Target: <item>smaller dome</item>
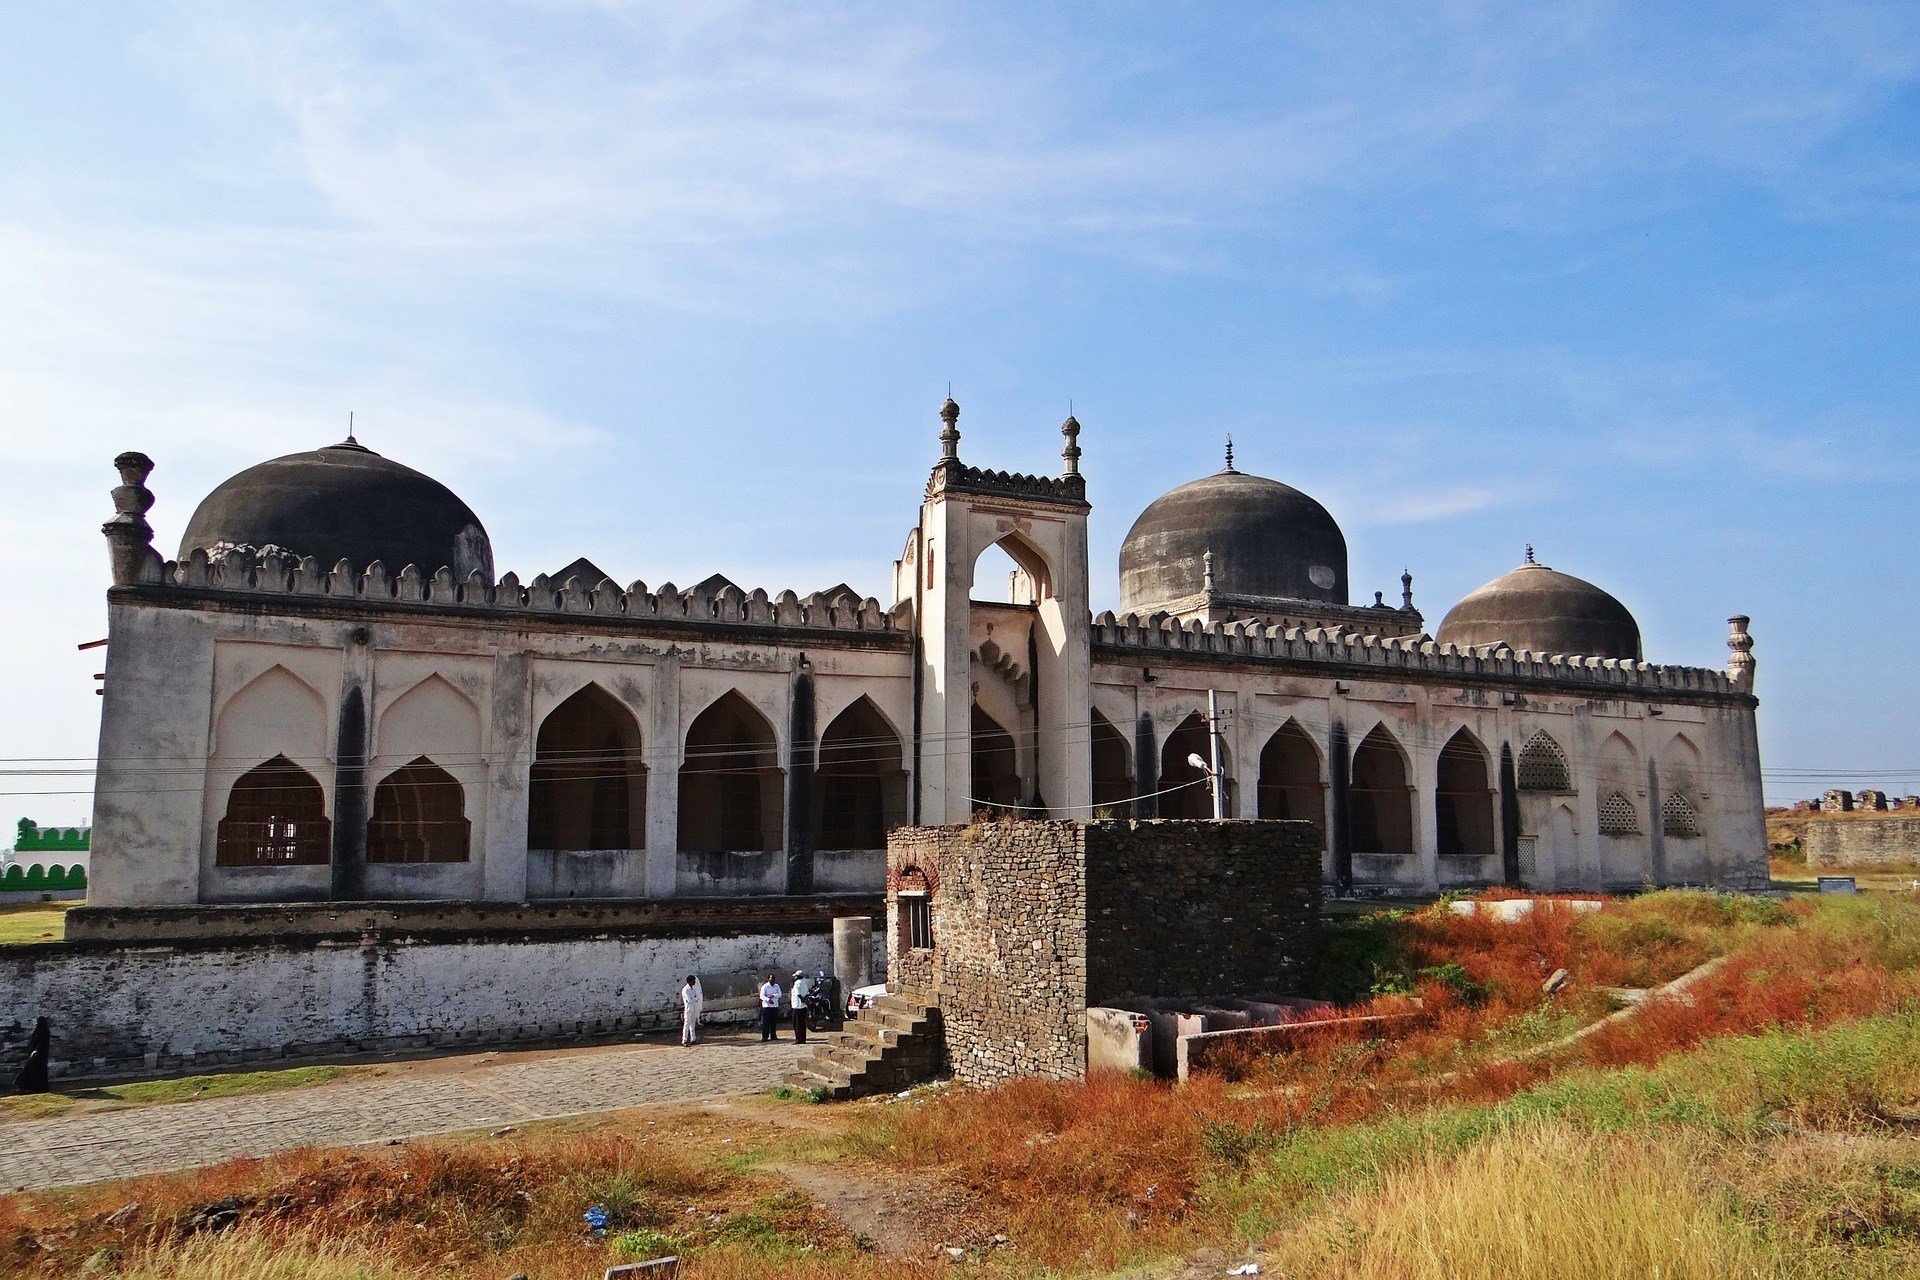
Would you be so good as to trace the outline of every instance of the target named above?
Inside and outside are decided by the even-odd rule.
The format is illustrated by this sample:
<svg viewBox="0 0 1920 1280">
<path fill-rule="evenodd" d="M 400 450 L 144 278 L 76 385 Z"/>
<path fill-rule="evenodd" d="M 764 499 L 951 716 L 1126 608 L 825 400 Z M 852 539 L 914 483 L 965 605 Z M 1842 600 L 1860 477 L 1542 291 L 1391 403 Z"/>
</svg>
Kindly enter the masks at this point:
<svg viewBox="0 0 1920 1280">
<path fill-rule="evenodd" d="M 1122 610 L 1144 614 L 1204 590 L 1206 556 L 1211 551 L 1215 590 L 1228 595 L 1348 604 L 1347 551 L 1344 536 L 1329 511 L 1311 496 L 1280 482 L 1229 469 L 1176 487 L 1150 504 L 1125 536 L 1120 557 Z"/>
<path fill-rule="evenodd" d="M 1436 637 L 1439 642 L 1468 647 L 1501 645 L 1534 653 L 1639 660 L 1642 655 L 1640 631 L 1631 613 L 1613 596 L 1593 584 L 1530 561 L 1468 594 L 1443 618 Z"/>
<path fill-rule="evenodd" d="M 298 556 L 312 556 L 327 570 L 343 559 L 360 571 L 377 559 L 392 574 L 411 564 L 428 576 L 445 565 L 461 578 L 475 570 L 492 579 L 490 540 L 473 511 L 444 484 L 350 441 L 259 463 L 228 479 L 203 500 L 189 521 L 179 554 L 183 560 L 196 549 L 211 551 L 224 545 L 271 546 Z"/>
</svg>

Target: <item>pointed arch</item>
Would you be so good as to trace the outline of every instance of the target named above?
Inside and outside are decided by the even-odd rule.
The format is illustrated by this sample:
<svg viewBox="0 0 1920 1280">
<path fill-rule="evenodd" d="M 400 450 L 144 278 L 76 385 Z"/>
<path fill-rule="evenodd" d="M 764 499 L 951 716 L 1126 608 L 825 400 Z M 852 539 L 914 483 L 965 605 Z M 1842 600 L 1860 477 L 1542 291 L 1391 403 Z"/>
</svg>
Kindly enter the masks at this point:
<svg viewBox="0 0 1920 1280">
<path fill-rule="evenodd" d="M 1550 733 L 1540 730 L 1531 735 L 1521 749 L 1517 764 L 1517 785 L 1521 791 L 1565 793 L 1574 791 L 1570 765 L 1564 750 Z"/>
<path fill-rule="evenodd" d="M 992 565 L 996 559 L 987 555 L 996 548 L 1011 561 L 1016 571 L 1012 585 L 1012 603 L 1032 604 L 1051 597 L 1053 593 L 1053 573 L 1046 556 L 1032 540 L 1018 530 L 1008 530 L 992 542 L 982 547 L 973 564 L 969 593 L 975 599 L 985 599 L 976 594 L 983 585 L 979 579 L 982 558 Z"/>
<path fill-rule="evenodd" d="M 1621 837 L 1641 835 L 1641 829 L 1637 807 L 1624 791 L 1614 790 L 1602 796 L 1599 806 L 1599 831 L 1601 835 Z"/>
<path fill-rule="evenodd" d="M 1640 758 L 1640 750 L 1623 734 L 1615 729 L 1604 739 L 1600 748 L 1600 754 L 1603 761 L 1610 764 L 1629 766 L 1636 764 Z"/>
<path fill-rule="evenodd" d="M 553 708 L 539 726 L 529 780 L 527 848 L 543 850 L 628 850 L 645 848 L 647 776 L 640 725 L 630 709 L 597 683 L 590 682 Z"/>
<path fill-rule="evenodd" d="M 1131 816 L 1134 791 L 1132 772 L 1132 749 L 1127 739 L 1102 712 L 1096 709 L 1091 712 L 1090 744 L 1092 777 L 1092 800 L 1096 815 L 1109 812 L 1118 817 Z"/>
<path fill-rule="evenodd" d="M 972 703 L 970 724 L 971 784 L 971 807 L 974 812 L 1013 811 L 1022 801 L 1016 744 L 1011 734 L 976 702 Z"/>
<path fill-rule="evenodd" d="M 1438 852 L 1444 856 L 1483 857 L 1496 853 L 1494 798 L 1489 757 L 1484 747 L 1468 729 L 1462 726 L 1443 746 L 1437 764 L 1435 815 Z"/>
<path fill-rule="evenodd" d="M 377 756 L 404 761 L 431 755 L 454 767 L 469 766 L 477 762 L 480 751 L 480 716 L 473 700 L 438 673 L 425 676 L 388 705 L 378 718 L 375 746 Z"/>
<path fill-rule="evenodd" d="M 681 852 L 745 852 L 777 850 L 782 847 L 784 772 L 779 765 L 773 724 L 737 690 L 727 690 L 695 718 L 687 730 L 683 763 L 679 776 L 678 838 Z"/>
<path fill-rule="evenodd" d="M 1159 798 L 1159 816 L 1169 819 L 1204 820 L 1213 817 L 1212 795 L 1207 772 L 1192 765 L 1190 757 L 1197 756 L 1204 761 L 1210 760 L 1210 745 L 1206 719 L 1198 712 L 1193 712 L 1181 721 L 1166 738 L 1161 749 L 1159 787 L 1163 794 Z"/>
<path fill-rule="evenodd" d="M 1663 834 L 1667 837 L 1677 839 L 1697 839 L 1703 835 L 1698 812 L 1685 794 L 1677 791 L 1668 794 L 1662 802 L 1662 820 Z"/>
<path fill-rule="evenodd" d="M 814 829 L 820 848 L 828 850 L 861 850 L 885 848 L 887 831 L 906 822 L 907 791 L 904 752 L 899 734 L 870 696 L 862 694 L 839 713 L 821 736 L 811 798 Z"/>
<path fill-rule="evenodd" d="M 471 824 L 465 813 L 465 792 L 458 780 L 424 754 L 388 774 L 375 788 L 366 844 L 366 861 L 371 864 L 416 863 L 457 863 L 469 861 Z"/>
<path fill-rule="evenodd" d="M 331 859 L 331 830 L 322 787 L 312 774 L 282 755 L 277 755 L 244 773 L 229 789 L 225 812 L 216 830 L 216 865 L 229 867 L 326 865 Z"/>
<path fill-rule="evenodd" d="M 1324 844 L 1326 809 L 1321 755 L 1312 739 L 1294 718 L 1289 718 L 1266 742 L 1260 754 L 1258 781 L 1258 816 L 1262 818 L 1303 820 L 1312 822 L 1321 831 Z"/>
<path fill-rule="evenodd" d="M 277 755 L 312 765 L 325 757 L 330 736 L 326 701 L 313 686 L 282 664 L 274 664 L 250 680 L 225 701 L 215 721 L 216 755 L 238 763 L 262 760 Z"/>
<path fill-rule="evenodd" d="M 1372 728 L 1354 751 L 1348 797 L 1350 839 L 1355 852 L 1404 855 L 1413 853 L 1413 798 L 1408 761 L 1403 748 L 1383 722 Z"/>
</svg>

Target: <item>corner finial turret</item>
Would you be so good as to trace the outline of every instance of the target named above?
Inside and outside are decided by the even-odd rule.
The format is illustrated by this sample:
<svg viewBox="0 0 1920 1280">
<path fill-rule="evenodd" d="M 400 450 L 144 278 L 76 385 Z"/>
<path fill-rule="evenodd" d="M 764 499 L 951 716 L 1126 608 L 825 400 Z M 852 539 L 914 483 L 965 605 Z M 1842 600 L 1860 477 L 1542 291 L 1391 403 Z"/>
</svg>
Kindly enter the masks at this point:
<svg viewBox="0 0 1920 1280">
<path fill-rule="evenodd" d="M 1066 443 L 1062 451 L 1064 463 L 1063 476 L 1079 476 L 1079 461 L 1083 453 L 1078 443 L 1081 426 L 1072 412 L 1072 405 L 1070 401 L 1070 413 L 1062 424 L 1061 431 Z"/>
<path fill-rule="evenodd" d="M 1727 667 L 1727 674 L 1734 687 L 1743 692 L 1751 693 L 1753 689 L 1756 663 L 1752 653 L 1754 642 L 1749 632 L 1750 618 L 1745 615 L 1735 615 L 1729 619 L 1730 633 L 1727 643 L 1731 652 Z"/>
<path fill-rule="evenodd" d="M 1234 464 L 1234 447 L 1232 435 L 1226 436 L 1225 453 L 1225 465 L 1223 469 L 1225 473 L 1237 473 Z"/>
<path fill-rule="evenodd" d="M 961 436 L 956 426 L 960 411 L 958 404 L 951 397 L 949 386 L 949 394 L 940 407 L 939 413 L 944 425 L 939 437 L 942 447 L 942 462 L 957 461 L 957 446 Z"/>
<path fill-rule="evenodd" d="M 152 460 L 141 452 L 125 452 L 113 459 L 122 481 L 111 493 L 116 514 L 101 527 L 110 544 L 110 562 L 115 585 L 125 585 L 144 580 L 158 580 L 161 558 L 152 546 L 154 532 L 144 515 L 154 505 L 155 495 L 144 485 L 154 466 Z"/>
<path fill-rule="evenodd" d="M 1213 567 L 1213 554 L 1210 548 L 1203 551 L 1203 591 L 1210 595 L 1214 592 L 1215 586 Z"/>
</svg>

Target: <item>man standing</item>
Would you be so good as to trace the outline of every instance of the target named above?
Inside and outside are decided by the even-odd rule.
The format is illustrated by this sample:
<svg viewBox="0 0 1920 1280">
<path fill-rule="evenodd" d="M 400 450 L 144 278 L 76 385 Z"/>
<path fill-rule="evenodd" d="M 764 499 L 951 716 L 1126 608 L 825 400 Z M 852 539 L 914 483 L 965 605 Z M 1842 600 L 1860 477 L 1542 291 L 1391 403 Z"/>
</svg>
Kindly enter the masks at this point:
<svg viewBox="0 0 1920 1280">
<path fill-rule="evenodd" d="M 688 975 L 680 993 L 683 1011 L 682 1046 L 690 1046 L 696 1043 L 698 1023 L 704 1007 L 703 993 L 696 975 Z"/>
<path fill-rule="evenodd" d="M 791 1004 L 792 1020 L 796 1043 L 805 1044 L 807 1039 L 808 1021 L 807 997 L 811 990 L 812 984 L 802 971 L 797 970 L 793 975 L 793 982 L 791 992 Z"/>
<path fill-rule="evenodd" d="M 774 975 L 769 973 L 759 991 L 762 1042 L 772 1042 L 777 1040 L 777 1028 L 783 992 Z"/>
</svg>

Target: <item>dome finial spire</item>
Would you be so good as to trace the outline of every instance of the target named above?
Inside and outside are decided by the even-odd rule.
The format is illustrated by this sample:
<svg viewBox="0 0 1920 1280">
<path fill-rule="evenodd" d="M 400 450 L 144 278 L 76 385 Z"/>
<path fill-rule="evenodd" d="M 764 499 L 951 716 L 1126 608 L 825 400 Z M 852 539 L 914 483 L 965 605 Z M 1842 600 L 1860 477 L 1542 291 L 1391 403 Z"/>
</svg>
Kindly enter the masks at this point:
<svg viewBox="0 0 1920 1280">
<path fill-rule="evenodd" d="M 349 410 L 349 429 L 346 438 L 346 443 L 351 444 L 357 444 L 354 431 L 354 411 Z"/>
<path fill-rule="evenodd" d="M 1534 546 L 1529 542 L 1525 547 L 1525 560 L 1527 564 L 1537 564 Z"/>
<path fill-rule="evenodd" d="M 1224 471 L 1230 473 L 1235 472 L 1234 461 L 1234 446 L 1232 437 L 1229 433 L 1226 438 L 1225 449 L 1225 462 Z"/>
</svg>

